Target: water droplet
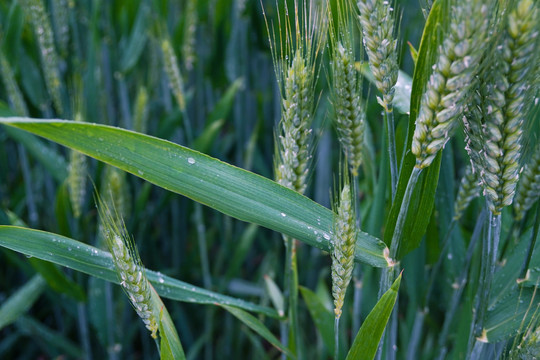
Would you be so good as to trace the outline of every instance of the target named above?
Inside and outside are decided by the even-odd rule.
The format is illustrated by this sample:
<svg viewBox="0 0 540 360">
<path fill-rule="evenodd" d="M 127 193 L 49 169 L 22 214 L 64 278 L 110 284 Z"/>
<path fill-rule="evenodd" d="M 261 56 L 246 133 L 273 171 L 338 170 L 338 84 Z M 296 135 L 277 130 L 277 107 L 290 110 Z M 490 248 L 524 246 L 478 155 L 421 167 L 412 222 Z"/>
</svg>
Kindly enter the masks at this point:
<svg viewBox="0 0 540 360">
<path fill-rule="evenodd" d="M 144 176 L 144 172 L 140 170 L 137 170 L 138 174 L 142 176 L 143 174 Z"/>
<path fill-rule="evenodd" d="M 286 217 L 286 214 L 282 212 L 281 211 L 281 216 L 284 217 Z"/>
<path fill-rule="evenodd" d="M 326 233 L 325 232 L 323 236 L 326 240 L 330 240 L 330 235 Z"/>
<path fill-rule="evenodd" d="M 190 157 L 187 159 L 188 163 L 192 165 L 193 163 L 194 165 L 196 161 L 194 161 L 196 160 Z"/>
</svg>

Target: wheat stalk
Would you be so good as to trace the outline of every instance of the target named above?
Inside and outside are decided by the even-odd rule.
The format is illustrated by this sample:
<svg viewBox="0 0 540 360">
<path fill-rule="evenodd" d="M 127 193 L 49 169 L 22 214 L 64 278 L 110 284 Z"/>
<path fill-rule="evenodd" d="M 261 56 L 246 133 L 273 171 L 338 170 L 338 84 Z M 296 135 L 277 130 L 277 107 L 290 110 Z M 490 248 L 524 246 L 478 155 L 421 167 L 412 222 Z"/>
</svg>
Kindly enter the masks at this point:
<svg viewBox="0 0 540 360">
<path fill-rule="evenodd" d="M 438 151 L 444 147 L 457 123 L 458 118 L 464 110 L 464 105 L 470 94 L 470 90 L 474 84 L 475 77 L 480 68 L 480 61 L 484 52 L 487 35 L 490 5 L 480 0 L 460 0 L 452 2 L 450 25 L 442 43 L 439 47 L 437 59 L 433 67 L 433 71 L 425 87 L 421 101 L 412 143 L 412 152 L 417 157 L 416 166 L 421 169 L 431 165 Z"/>
</svg>

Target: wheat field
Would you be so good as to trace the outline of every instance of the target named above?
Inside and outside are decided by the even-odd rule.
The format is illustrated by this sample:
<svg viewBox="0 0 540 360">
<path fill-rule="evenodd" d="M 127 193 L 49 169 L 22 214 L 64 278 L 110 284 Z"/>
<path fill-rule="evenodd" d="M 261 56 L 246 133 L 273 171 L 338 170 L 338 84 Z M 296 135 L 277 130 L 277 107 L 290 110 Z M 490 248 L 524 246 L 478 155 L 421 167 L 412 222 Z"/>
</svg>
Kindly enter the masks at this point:
<svg viewBox="0 0 540 360">
<path fill-rule="evenodd" d="M 534 0 L 180 0 L 141 0 L 126 2 L 51 0 L 10 0 L 0 4 L 0 359 L 409 359 L 540 359 L 540 350 L 540 132 L 540 4 Z"/>
</svg>

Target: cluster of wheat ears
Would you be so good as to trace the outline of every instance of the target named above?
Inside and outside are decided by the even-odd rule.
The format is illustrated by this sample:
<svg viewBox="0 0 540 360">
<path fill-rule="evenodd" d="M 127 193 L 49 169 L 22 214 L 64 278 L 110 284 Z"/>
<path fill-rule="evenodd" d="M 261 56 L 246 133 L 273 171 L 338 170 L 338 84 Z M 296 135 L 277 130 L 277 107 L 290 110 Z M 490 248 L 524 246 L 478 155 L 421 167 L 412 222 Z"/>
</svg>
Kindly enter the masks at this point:
<svg viewBox="0 0 540 360">
<path fill-rule="evenodd" d="M 214 300 L 284 353 L 285 358 L 304 358 L 300 293 L 307 300 L 310 292 L 299 285 L 300 252 L 309 251 L 298 243 L 307 242 L 329 252 L 331 260 L 330 273 L 334 326 L 332 339 L 325 343 L 335 359 L 410 358 L 415 358 L 422 336 L 437 344 L 431 356 L 444 359 L 453 346 L 453 320 L 459 308 L 467 307 L 469 326 L 462 356 L 474 359 L 503 357 L 535 359 L 540 356 L 540 302 L 537 293 L 539 275 L 538 215 L 532 211 L 540 196 L 540 151 L 536 122 L 540 87 L 540 4 L 534 0 L 441 0 L 425 5 L 426 25 L 421 44 L 405 54 L 399 34 L 400 14 L 398 4 L 381 0 L 296 1 L 278 5 L 276 18 L 264 14 L 277 85 L 281 117 L 275 128 L 274 179 L 278 187 L 183 147 L 173 156 L 186 163 L 182 168 L 152 174 L 151 155 L 169 147 L 144 135 L 113 134 L 109 127 L 88 127 L 84 120 L 84 99 L 77 99 L 72 109 L 65 105 L 53 33 L 41 0 L 24 0 L 38 40 L 46 87 L 58 117 L 73 113 L 74 122 L 41 122 L 27 118 L 2 118 L 3 125 L 18 127 L 71 147 L 67 183 L 74 218 L 82 217 L 88 166 L 84 153 L 238 218 L 281 231 L 285 250 L 282 287 L 270 280 L 271 298 L 279 313 L 279 341 L 260 320 L 226 300 Z M 123 221 L 131 211 L 126 190 L 126 173 L 112 166 L 105 169 L 97 201 L 100 239 L 97 246 L 109 248 L 118 282 L 155 340 L 162 358 L 186 358 L 171 319 L 152 284 Z M 427 285 L 415 315 L 409 343 L 404 349 L 399 340 L 400 308 L 405 306 L 398 296 L 402 275 L 407 282 L 406 254 L 419 247 L 432 215 L 441 168 L 446 166 L 443 152 L 455 134 L 455 147 L 464 147 L 465 165 L 451 215 L 439 242 L 437 257 L 425 274 Z M 330 121 L 337 134 L 340 152 L 339 180 L 334 186 L 333 206 L 325 228 L 319 216 L 326 210 L 301 210 L 305 195 L 316 161 L 315 149 L 321 133 L 313 126 L 321 103 L 328 104 L 322 117 Z M 166 27 L 157 26 L 157 43 L 170 90 L 181 113 L 188 143 L 195 141 L 189 122 L 189 100 L 182 72 L 192 70 L 195 63 L 196 1 L 188 1 L 184 10 L 191 15 L 185 23 L 181 68 Z M 475 228 L 463 245 L 462 267 L 453 280 L 439 334 L 426 336 L 423 328 L 446 258 L 450 259 L 454 228 L 462 221 L 473 223 L 468 206 L 483 195 Z M 366 198 L 375 198 L 360 185 L 376 170 L 368 162 L 371 125 L 381 118 L 385 146 L 380 155 L 384 174 L 382 192 L 377 198 L 385 220 L 382 241 L 368 234 L 361 215 L 374 211 L 375 205 L 363 203 Z M 7 58 L 0 52 L 2 79 L 12 110 L 21 117 L 30 115 Z M 378 301 L 367 317 L 361 320 L 362 277 L 378 277 Z M 133 129 L 141 134 L 146 133 L 148 92 L 143 86 L 136 95 Z M 518 293 L 517 302 L 528 299 L 525 310 L 503 312 L 505 317 L 494 320 L 503 292 Z M 275 198 L 259 215 L 247 205 L 260 183 Z M 116 144 L 97 146 L 104 136 L 117 136 L 119 146 L 130 140 L 133 163 L 114 153 Z M 410 55 L 415 65 L 412 83 L 403 87 L 399 59 Z M 495 278 L 506 271 L 510 257 L 516 267 L 510 275 L 511 291 L 496 284 Z M 368 112 L 367 77 L 374 86 L 377 110 Z M 0 236 L 7 240 L 18 237 L 15 227 L 1 226 Z M 357 264 L 356 259 L 371 264 L 379 258 L 380 274 Z M 329 314 L 317 315 L 309 302 L 307 307 L 319 327 Z M 404 94 L 410 101 L 408 112 L 400 108 L 396 99 Z M 320 234 L 313 235 L 309 216 L 316 213 Z M 349 349 L 340 349 L 345 332 L 353 333 Z M 346 332 L 339 326 L 344 313 L 351 325 Z M 207 167 L 206 173 L 189 175 L 196 166 Z M 515 255 L 519 241 L 526 241 L 525 251 Z M 510 331 L 499 330 L 499 323 L 512 322 Z M 398 135 L 397 119 L 409 125 Z M 81 145 L 76 139 L 96 130 Z M 353 294 L 345 298 L 351 281 L 355 284 Z M 201 205 L 195 204 L 195 217 L 201 218 Z M 280 211 L 279 201 L 291 201 Z M 139 152 L 148 142 L 156 146 Z M 56 42 L 63 45 L 61 28 Z M 168 182 L 168 176 L 185 185 Z M 208 179 L 208 187 L 196 187 Z M 470 300 L 462 302 L 466 289 Z M 505 221 L 512 229 L 503 229 Z M 137 162 L 136 157 L 149 157 Z"/>
</svg>

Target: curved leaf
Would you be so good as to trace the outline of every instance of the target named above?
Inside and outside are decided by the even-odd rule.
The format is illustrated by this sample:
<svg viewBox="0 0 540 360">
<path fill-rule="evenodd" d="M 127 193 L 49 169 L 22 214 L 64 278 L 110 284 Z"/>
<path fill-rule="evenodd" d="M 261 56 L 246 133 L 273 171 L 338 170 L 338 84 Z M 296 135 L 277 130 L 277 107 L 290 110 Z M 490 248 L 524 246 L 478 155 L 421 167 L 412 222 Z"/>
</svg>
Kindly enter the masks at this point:
<svg viewBox="0 0 540 360">
<path fill-rule="evenodd" d="M 282 233 L 326 251 L 331 251 L 332 211 L 309 199 L 268 179 L 168 141 L 122 129 L 103 125 L 57 120 L 38 120 L 26 118 L 1 118 L 0 123 L 20 128 L 64 145 L 133 174 L 163 188 L 186 196 L 194 200 L 240 220 L 257 224 Z M 388 266 L 384 255 L 385 245 L 378 239 L 360 231 L 357 240 L 356 260 L 380 267 Z"/>
<path fill-rule="evenodd" d="M 55 263 L 114 283 L 119 284 L 119 280 L 110 253 L 66 237 L 42 231 L 11 226 L 0 226 L 0 246 L 31 256 Z M 159 295 L 166 298 L 186 302 L 204 304 L 225 304 L 277 318 L 279 314 L 273 309 L 253 304 L 243 300 L 223 295 L 197 287 L 153 271 L 146 270 L 147 277 Z"/>
<path fill-rule="evenodd" d="M 406 145 L 400 171 L 400 174 L 395 197 L 391 210 L 386 220 L 384 239 L 388 245 L 391 241 L 408 182 L 416 162 L 416 158 L 410 150 L 414 133 L 416 117 L 417 117 L 424 88 L 429 78 L 440 41 L 439 27 L 446 12 L 446 0 L 441 0 L 434 3 L 427 20 L 418 54 L 418 58 L 414 73 L 411 94 L 410 115 Z M 421 173 L 412 196 L 401 242 L 396 256 L 399 260 L 408 253 L 418 247 L 425 232 L 430 219 L 433 208 L 438 181 L 442 152 L 439 153 L 433 163 Z"/>
<path fill-rule="evenodd" d="M 375 356 L 379 343 L 396 301 L 401 280 L 401 274 L 394 282 L 390 289 L 386 291 L 371 311 L 358 332 L 345 360 L 372 360 Z"/>
</svg>

